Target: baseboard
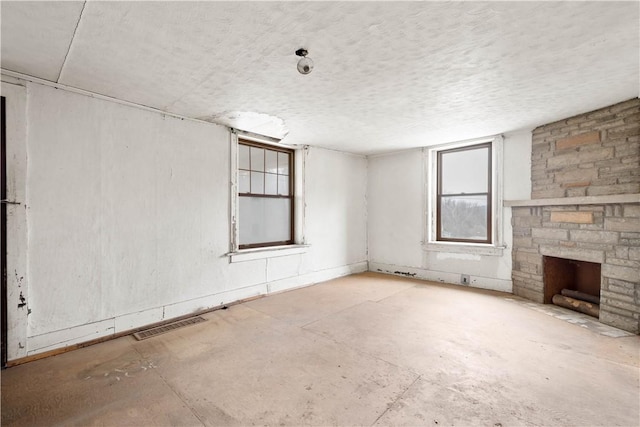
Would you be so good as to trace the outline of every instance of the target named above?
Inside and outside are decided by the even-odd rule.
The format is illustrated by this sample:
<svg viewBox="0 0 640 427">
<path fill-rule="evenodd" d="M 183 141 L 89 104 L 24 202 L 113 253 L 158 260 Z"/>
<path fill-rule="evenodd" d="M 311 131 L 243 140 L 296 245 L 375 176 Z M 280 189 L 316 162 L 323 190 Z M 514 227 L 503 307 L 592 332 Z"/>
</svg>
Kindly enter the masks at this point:
<svg viewBox="0 0 640 427">
<path fill-rule="evenodd" d="M 243 302 L 254 299 L 258 297 L 303 287 L 348 275 L 368 271 L 368 261 L 363 261 L 356 263 L 317 271 L 271 282 L 257 284 L 175 303 L 131 313 L 127 313 L 87 324 L 72 327 L 35 336 L 27 337 L 27 357 L 8 361 L 7 365 L 12 366 L 45 357 L 126 335 L 148 327 L 174 321 L 183 318 L 214 310 L 218 308 Z"/>
<path fill-rule="evenodd" d="M 512 293 L 512 281 L 503 279 L 483 277 L 470 275 L 469 285 L 464 285 L 460 284 L 460 273 L 454 273 L 437 271 L 418 268 L 373 262 L 369 262 L 369 271 L 414 278 L 431 281 L 490 290 Z"/>
<path fill-rule="evenodd" d="M 267 284 L 268 290 L 268 294 L 285 291 L 307 286 L 318 283 L 353 274 L 364 272 L 368 270 L 368 262 L 366 261 L 356 263 L 347 265 L 318 271 L 298 276 L 293 277 L 270 282 Z"/>
</svg>

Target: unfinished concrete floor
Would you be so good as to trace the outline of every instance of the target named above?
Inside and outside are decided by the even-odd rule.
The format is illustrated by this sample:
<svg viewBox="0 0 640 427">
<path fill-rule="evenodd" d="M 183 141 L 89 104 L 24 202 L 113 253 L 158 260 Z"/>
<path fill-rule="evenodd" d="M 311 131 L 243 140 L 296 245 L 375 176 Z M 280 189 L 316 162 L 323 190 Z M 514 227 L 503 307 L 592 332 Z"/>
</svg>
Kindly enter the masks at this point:
<svg viewBox="0 0 640 427">
<path fill-rule="evenodd" d="M 203 315 L 209 320 L 140 342 L 129 336 L 2 371 L 2 425 L 449 425 L 507 426 L 512 425 L 639 425 L 639 337 L 633 336 L 611 338 L 527 307 L 509 295 L 366 273 L 260 299 Z"/>
</svg>

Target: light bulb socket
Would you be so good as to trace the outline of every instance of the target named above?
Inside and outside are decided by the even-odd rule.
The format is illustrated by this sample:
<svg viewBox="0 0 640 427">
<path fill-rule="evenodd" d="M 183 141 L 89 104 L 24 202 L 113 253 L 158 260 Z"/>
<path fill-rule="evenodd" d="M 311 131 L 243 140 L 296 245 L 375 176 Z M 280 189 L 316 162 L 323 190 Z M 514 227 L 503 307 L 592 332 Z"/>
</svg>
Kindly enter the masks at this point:
<svg viewBox="0 0 640 427">
<path fill-rule="evenodd" d="M 302 74 L 308 74 L 312 71 L 314 67 L 314 63 L 311 59 L 306 57 L 303 57 L 298 61 L 297 66 L 297 70 Z"/>
</svg>

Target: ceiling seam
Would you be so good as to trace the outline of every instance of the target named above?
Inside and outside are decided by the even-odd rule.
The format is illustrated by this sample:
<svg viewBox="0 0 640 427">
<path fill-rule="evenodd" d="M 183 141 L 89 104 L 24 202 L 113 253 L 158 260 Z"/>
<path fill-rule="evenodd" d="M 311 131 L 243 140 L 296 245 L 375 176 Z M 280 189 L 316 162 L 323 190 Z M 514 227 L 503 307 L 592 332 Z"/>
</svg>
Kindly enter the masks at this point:
<svg viewBox="0 0 640 427">
<path fill-rule="evenodd" d="M 87 0 L 83 2 L 82 8 L 71 39 L 61 67 L 58 76 L 56 80 L 56 83 L 60 83 L 60 79 L 72 46 L 74 40 L 81 20 L 87 3 Z"/>
</svg>

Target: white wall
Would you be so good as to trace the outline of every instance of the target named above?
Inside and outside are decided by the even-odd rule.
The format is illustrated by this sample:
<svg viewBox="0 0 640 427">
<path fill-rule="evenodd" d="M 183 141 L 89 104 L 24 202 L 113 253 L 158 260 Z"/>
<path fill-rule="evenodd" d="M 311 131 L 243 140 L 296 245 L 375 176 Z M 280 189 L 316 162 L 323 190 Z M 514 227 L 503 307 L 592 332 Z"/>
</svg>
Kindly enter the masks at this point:
<svg viewBox="0 0 640 427">
<path fill-rule="evenodd" d="M 423 250 L 425 192 L 423 150 L 406 151 L 370 158 L 317 148 L 298 149 L 304 199 L 300 210 L 307 252 L 230 263 L 227 253 L 230 246 L 230 133 L 226 128 L 207 123 L 177 119 L 141 109 L 3 76 L 2 92 L 7 97 L 10 197 L 24 203 L 10 217 L 8 271 L 16 271 L 9 281 L 10 308 L 17 307 L 16 300 L 22 292 L 28 306 L 9 310 L 9 356 L 10 360 L 109 335 L 249 297 L 289 289 L 364 270 L 382 271 L 457 284 L 460 274 L 470 274 L 472 286 L 511 291 L 511 239 L 510 208 L 504 208 L 503 235 L 506 248 L 500 256 Z M 529 199 L 531 134 L 526 132 L 504 136 L 504 199 Z"/>
<path fill-rule="evenodd" d="M 422 150 L 411 150 L 369 158 L 368 183 L 368 209 L 369 270 L 395 274 L 410 275 L 414 277 L 450 283 L 459 283 L 461 274 L 470 275 L 470 286 L 511 292 L 511 246 L 512 236 L 510 208 L 502 208 L 503 220 L 502 232 L 504 249 L 493 255 L 475 253 L 471 251 L 465 253 L 428 250 L 423 249 L 423 239 L 426 223 L 424 216 L 426 212 L 425 206 L 426 188 L 424 168 L 426 167 Z M 528 199 L 530 195 L 530 166 L 531 138 L 530 132 L 504 135 L 504 181 L 503 197 L 507 198 Z"/>
<path fill-rule="evenodd" d="M 230 134 L 226 128 L 212 124 L 177 119 L 156 113 L 33 83 L 26 83 L 26 189 L 28 250 L 20 257 L 27 264 L 28 324 L 18 322 L 9 330 L 12 359 L 82 342 L 244 298 L 321 281 L 367 268 L 366 237 L 366 197 L 367 161 L 364 157 L 319 149 L 299 150 L 304 157 L 305 219 L 306 242 L 311 245 L 306 253 L 232 263 L 225 254 L 229 251 L 230 157 Z M 9 106 L 19 101 L 12 96 L 7 97 Z M 8 141 L 9 145 L 22 144 L 18 139 Z"/>
</svg>

